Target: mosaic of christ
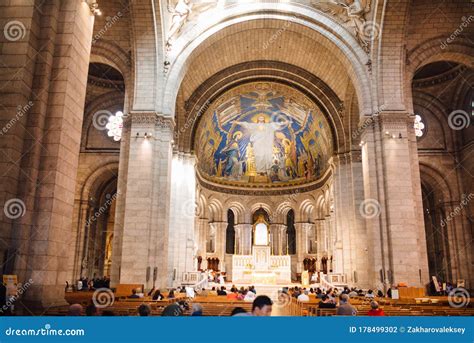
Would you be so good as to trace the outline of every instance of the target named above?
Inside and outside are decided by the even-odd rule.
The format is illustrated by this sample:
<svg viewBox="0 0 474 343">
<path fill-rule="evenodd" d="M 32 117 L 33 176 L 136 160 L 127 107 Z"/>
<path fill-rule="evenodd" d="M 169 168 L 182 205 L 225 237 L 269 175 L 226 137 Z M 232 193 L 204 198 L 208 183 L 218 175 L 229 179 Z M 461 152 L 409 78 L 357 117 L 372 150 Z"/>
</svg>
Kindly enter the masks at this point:
<svg viewBox="0 0 474 343">
<path fill-rule="evenodd" d="M 196 134 L 195 148 L 198 159 L 199 172 L 206 178 L 217 182 L 248 183 L 281 184 L 315 180 L 325 172 L 328 166 L 328 161 L 332 154 L 332 137 L 327 121 L 317 106 L 303 94 L 288 86 L 276 83 L 251 83 L 234 88 L 223 95 L 213 104 L 203 116 Z"/>
</svg>

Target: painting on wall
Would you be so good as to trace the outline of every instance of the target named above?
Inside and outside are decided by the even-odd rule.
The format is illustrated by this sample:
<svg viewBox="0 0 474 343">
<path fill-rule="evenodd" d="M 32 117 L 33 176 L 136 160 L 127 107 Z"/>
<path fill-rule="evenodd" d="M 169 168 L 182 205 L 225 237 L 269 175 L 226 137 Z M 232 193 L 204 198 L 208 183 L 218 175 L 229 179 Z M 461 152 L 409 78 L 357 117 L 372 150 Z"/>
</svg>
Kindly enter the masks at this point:
<svg viewBox="0 0 474 343">
<path fill-rule="evenodd" d="M 322 176 L 328 167 L 328 161 L 332 154 L 332 134 L 326 119 L 316 104 L 305 95 L 292 87 L 282 84 L 270 82 L 260 82 L 241 85 L 228 91 L 219 97 L 205 113 L 196 132 L 194 145 L 198 161 L 198 168 L 201 175 L 209 180 L 223 183 L 230 182 L 234 184 L 288 184 L 315 180 Z"/>
</svg>

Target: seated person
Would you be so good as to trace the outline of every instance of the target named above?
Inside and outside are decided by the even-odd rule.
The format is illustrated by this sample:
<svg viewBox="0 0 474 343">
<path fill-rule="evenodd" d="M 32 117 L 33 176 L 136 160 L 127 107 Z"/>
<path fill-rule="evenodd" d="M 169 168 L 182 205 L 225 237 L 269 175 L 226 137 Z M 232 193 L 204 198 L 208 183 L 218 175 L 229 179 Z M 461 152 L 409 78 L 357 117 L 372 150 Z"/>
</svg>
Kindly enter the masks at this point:
<svg viewBox="0 0 474 343">
<path fill-rule="evenodd" d="M 241 307 L 237 307 L 233 309 L 230 315 L 233 316 L 247 316 L 249 315 L 245 309 Z"/>
<path fill-rule="evenodd" d="M 243 300 L 246 302 L 253 302 L 255 300 L 256 296 L 257 295 L 253 292 L 249 290 L 248 290 Z"/>
<path fill-rule="evenodd" d="M 226 290 L 225 292 L 225 288 L 223 285 L 220 290 L 217 291 L 217 295 L 220 296 L 226 296 L 227 294 Z"/>
<path fill-rule="evenodd" d="M 227 294 L 227 299 L 232 300 L 237 300 L 238 298 L 238 293 L 236 288 L 233 289 L 235 290 Z"/>
<path fill-rule="evenodd" d="M 341 294 L 339 298 L 340 299 L 340 303 L 338 309 L 337 307 L 336 315 L 349 316 L 353 316 L 357 315 L 357 309 L 353 306 L 350 303 L 349 296 L 346 294 Z"/>
<path fill-rule="evenodd" d="M 385 316 L 383 309 L 380 309 L 378 304 L 376 301 L 372 301 L 370 305 L 371 305 L 371 310 L 369 310 L 368 315 L 369 316 Z"/>
<path fill-rule="evenodd" d="M 174 290 L 170 290 L 170 291 L 167 298 L 170 299 L 174 299 L 175 297 L 175 295 Z"/>
<path fill-rule="evenodd" d="M 152 300 L 163 300 L 164 298 L 164 296 L 162 295 L 160 290 L 159 289 L 155 291 L 152 297 Z"/>
<path fill-rule="evenodd" d="M 336 308 L 336 304 L 332 301 L 331 300 L 328 296 L 324 294 L 321 299 L 321 300 L 318 305 L 318 308 Z"/>
<path fill-rule="evenodd" d="M 151 309 L 149 305 L 145 304 L 141 304 L 138 308 L 138 312 L 139 316 L 149 316 L 151 313 Z"/>
<path fill-rule="evenodd" d="M 349 297 L 357 297 L 358 295 L 358 294 L 355 288 L 351 288 L 353 289 L 349 292 L 348 296 L 349 294 Z"/>
<path fill-rule="evenodd" d="M 373 293 L 373 292 L 370 288 L 367 293 L 366 295 L 365 293 L 365 298 L 372 298 L 372 300 L 375 296 Z"/>
<path fill-rule="evenodd" d="M 212 287 L 212 288 L 208 293 L 208 295 L 217 295 L 216 287 Z"/>
<path fill-rule="evenodd" d="M 132 299 L 136 299 L 141 297 L 137 294 L 137 290 L 136 289 L 132 289 L 132 295 L 128 296 L 128 298 Z"/>
<path fill-rule="evenodd" d="M 306 290 L 300 294 L 297 298 L 298 301 L 303 302 L 308 302 L 310 300 L 308 295 L 308 291 Z"/>
</svg>

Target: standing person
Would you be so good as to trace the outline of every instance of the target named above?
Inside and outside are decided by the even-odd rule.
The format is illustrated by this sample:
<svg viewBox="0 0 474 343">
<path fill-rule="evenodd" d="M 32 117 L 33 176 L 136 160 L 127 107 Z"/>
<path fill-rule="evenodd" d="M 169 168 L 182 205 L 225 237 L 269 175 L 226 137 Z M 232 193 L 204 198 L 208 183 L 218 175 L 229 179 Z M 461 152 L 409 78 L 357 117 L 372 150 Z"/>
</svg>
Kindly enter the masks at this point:
<svg viewBox="0 0 474 343">
<path fill-rule="evenodd" d="M 264 295 L 259 295 L 261 296 L 256 297 L 254 301 L 253 300 L 252 311 L 252 315 L 255 316 L 270 316 L 272 312 L 272 307 L 273 303 L 271 299 L 269 297 Z"/>
<path fill-rule="evenodd" d="M 347 294 L 341 294 L 339 298 L 340 300 L 340 304 L 336 311 L 336 315 L 350 316 L 354 316 L 357 315 L 357 309 L 350 304 L 349 297 Z"/>
</svg>

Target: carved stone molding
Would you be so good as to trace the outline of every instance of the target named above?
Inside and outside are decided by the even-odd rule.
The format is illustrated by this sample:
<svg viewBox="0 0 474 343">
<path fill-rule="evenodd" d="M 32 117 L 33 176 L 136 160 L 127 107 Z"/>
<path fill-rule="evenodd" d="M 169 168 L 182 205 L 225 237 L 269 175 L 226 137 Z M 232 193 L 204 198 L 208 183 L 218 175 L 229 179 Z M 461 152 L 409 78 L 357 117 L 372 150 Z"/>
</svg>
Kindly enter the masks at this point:
<svg viewBox="0 0 474 343">
<path fill-rule="evenodd" d="M 130 123 L 133 125 L 155 125 L 156 128 L 174 130 L 174 125 L 175 125 L 173 117 L 167 117 L 161 114 L 154 112 L 131 112 L 126 116 L 125 121 L 127 124 Z"/>
</svg>

